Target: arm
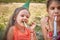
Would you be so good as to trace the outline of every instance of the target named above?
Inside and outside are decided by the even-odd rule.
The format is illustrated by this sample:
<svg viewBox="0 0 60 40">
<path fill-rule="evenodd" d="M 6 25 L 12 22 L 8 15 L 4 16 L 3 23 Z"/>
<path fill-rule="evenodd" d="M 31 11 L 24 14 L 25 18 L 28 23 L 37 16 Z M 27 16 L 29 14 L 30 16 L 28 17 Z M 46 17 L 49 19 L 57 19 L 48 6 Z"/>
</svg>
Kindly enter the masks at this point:
<svg viewBox="0 0 60 40">
<path fill-rule="evenodd" d="M 36 28 L 36 24 L 37 23 L 33 22 L 30 27 L 31 33 L 31 40 L 38 40 L 36 36 L 36 34 L 34 30 L 35 26 Z"/>
<path fill-rule="evenodd" d="M 47 37 L 47 33 L 46 29 L 42 27 L 42 31 L 44 39 L 47 40 L 48 40 Z"/>
<path fill-rule="evenodd" d="M 34 40 L 38 40 L 36 36 L 36 33 L 34 31 L 33 34 Z"/>
<path fill-rule="evenodd" d="M 37 40 L 36 34 L 34 30 L 31 30 L 31 40 Z"/>
<path fill-rule="evenodd" d="M 50 29 L 48 27 L 50 26 L 47 26 L 47 23 L 46 25 L 48 18 L 44 18 L 42 19 L 41 20 L 41 25 L 43 36 L 45 40 L 48 40 L 47 35 L 47 29 Z"/>
<path fill-rule="evenodd" d="M 13 27 L 11 27 L 8 32 L 7 35 L 7 40 L 13 40 Z"/>
</svg>

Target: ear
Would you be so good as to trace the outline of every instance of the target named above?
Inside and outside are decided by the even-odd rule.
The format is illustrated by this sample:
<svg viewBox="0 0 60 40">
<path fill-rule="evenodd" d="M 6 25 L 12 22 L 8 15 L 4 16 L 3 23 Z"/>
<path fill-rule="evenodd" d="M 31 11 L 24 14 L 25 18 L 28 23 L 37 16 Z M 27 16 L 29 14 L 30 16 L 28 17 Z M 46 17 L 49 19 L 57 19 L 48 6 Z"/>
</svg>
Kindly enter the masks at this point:
<svg viewBox="0 0 60 40">
<path fill-rule="evenodd" d="M 16 16 L 15 15 L 14 20 L 16 20 Z"/>
<path fill-rule="evenodd" d="M 49 9 L 46 9 L 48 14 L 49 14 Z"/>
<path fill-rule="evenodd" d="M 48 9 L 45 10 L 48 12 Z"/>
</svg>

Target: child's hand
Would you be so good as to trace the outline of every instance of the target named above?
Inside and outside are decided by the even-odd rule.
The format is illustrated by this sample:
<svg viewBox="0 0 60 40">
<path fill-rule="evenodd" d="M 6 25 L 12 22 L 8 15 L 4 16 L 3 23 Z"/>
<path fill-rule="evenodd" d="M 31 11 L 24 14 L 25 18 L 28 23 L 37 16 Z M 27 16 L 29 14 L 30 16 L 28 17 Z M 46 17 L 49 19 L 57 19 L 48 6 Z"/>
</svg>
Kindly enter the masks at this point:
<svg viewBox="0 0 60 40">
<path fill-rule="evenodd" d="M 34 21 L 30 26 L 31 29 L 34 29 L 36 27 L 36 23 Z"/>
<path fill-rule="evenodd" d="M 41 22 L 42 28 L 46 27 L 44 28 L 49 29 L 48 21 L 48 17 L 44 17 L 46 18 L 41 19 Z"/>
</svg>

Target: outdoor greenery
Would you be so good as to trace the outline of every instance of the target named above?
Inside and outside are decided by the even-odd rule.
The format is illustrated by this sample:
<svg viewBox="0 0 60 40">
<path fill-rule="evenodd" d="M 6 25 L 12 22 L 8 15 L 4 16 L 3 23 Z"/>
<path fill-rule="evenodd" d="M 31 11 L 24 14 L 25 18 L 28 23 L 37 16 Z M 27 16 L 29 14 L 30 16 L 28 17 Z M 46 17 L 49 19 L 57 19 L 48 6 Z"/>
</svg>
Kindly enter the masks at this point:
<svg viewBox="0 0 60 40">
<path fill-rule="evenodd" d="M 28 0 L 0 0 L 0 4 L 2 2 L 7 3 L 18 2 L 26 2 Z M 31 0 L 31 2 L 35 3 L 46 2 L 46 0 Z"/>
</svg>

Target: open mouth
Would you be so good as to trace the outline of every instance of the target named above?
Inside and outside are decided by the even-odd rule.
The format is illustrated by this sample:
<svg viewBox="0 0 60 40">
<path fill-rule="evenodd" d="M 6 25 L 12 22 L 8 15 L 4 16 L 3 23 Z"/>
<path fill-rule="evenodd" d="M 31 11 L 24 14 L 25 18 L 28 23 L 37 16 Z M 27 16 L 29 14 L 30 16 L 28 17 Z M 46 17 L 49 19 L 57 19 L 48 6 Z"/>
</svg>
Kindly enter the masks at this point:
<svg viewBox="0 0 60 40">
<path fill-rule="evenodd" d="M 23 20 L 21 21 L 27 23 L 27 20 Z"/>
<path fill-rule="evenodd" d="M 28 27 L 27 23 L 25 22 L 23 22 L 24 26 L 27 27 Z"/>
<path fill-rule="evenodd" d="M 54 14 L 54 16 L 60 16 L 60 14 Z"/>
</svg>

